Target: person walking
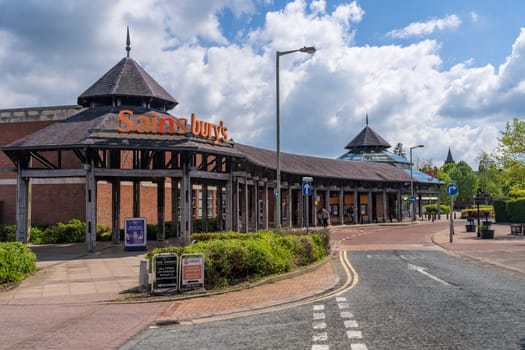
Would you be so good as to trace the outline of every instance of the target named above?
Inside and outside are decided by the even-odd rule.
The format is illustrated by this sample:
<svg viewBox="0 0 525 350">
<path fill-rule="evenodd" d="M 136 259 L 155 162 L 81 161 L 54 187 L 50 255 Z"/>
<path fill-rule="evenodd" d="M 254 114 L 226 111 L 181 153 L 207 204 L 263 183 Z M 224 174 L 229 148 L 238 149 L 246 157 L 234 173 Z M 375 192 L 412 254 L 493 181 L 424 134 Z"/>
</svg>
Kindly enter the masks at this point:
<svg viewBox="0 0 525 350">
<path fill-rule="evenodd" d="M 324 208 L 322 208 L 321 211 L 320 216 L 322 220 L 323 226 L 325 229 L 328 225 L 328 219 L 330 215 L 328 211 Z"/>
</svg>

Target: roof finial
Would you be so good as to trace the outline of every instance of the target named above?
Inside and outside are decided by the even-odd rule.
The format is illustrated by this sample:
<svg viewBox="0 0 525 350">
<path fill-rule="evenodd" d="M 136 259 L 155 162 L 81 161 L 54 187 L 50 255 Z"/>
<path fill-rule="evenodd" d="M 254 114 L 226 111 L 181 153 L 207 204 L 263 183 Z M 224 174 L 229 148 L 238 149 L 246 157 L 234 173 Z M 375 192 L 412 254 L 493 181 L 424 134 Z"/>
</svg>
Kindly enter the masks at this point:
<svg viewBox="0 0 525 350">
<path fill-rule="evenodd" d="M 368 120 L 368 114 L 366 114 L 366 125 L 367 127 L 369 123 Z"/>
<path fill-rule="evenodd" d="M 127 56 L 129 59 L 130 49 L 131 51 L 130 43 L 129 26 L 127 26 L 127 33 L 126 46 Z"/>
</svg>

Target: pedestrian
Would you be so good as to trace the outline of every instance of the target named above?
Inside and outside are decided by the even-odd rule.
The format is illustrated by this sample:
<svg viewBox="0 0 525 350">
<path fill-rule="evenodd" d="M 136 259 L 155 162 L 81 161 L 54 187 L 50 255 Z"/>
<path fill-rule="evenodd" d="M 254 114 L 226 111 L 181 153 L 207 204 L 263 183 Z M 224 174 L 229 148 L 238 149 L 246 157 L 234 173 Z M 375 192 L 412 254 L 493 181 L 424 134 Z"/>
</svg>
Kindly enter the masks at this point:
<svg viewBox="0 0 525 350">
<path fill-rule="evenodd" d="M 328 211 L 324 208 L 322 208 L 321 211 L 320 216 L 322 220 L 323 226 L 325 229 L 328 225 L 328 219 L 330 215 Z"/>
<path fill-rule="evenodd" d="M 348 214 L 350 217 L 350 221 L 353 222 L 354 218 L 353 219 L 354 211 L 353 206 L 350 206 L 349 210 L 348 208 Z"/>
</svg>

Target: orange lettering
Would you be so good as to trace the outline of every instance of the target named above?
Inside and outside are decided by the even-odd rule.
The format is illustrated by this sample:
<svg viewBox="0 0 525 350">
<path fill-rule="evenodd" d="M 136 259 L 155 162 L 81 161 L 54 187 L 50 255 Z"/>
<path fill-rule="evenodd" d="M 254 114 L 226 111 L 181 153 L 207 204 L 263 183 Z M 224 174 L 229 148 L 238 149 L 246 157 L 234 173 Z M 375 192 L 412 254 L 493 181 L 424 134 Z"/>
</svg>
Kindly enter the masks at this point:
<svg viewBox="0 0 525 350">
<path fill-rule="evenodd" d="M 210 139 L 216 144 L 220 141 L 225 141 L 228 137 L 227 130 L 222 120 L 219 125 L 208 122 L 201 121 L 197 119 L 195 113 L 191 113 L 191 125 L 186 118 L 177 118 L 166 116 L 159 116 L 156 111 L 151 111 L 151 116 L 147 115 L 140 115 L 134 116 L 134 111 L 124 109 L 118 112 L 118 124 L 117 131 L 123 133 L 135 132 L 141 134 L 171 134 L 184 135 L 190 132 L 195 136 Z"/>
<path fill-rule="evenodd" d="M 187 133 L 188 132 L 187 121 L 185 118 L 177 118 L 176 120 L 177 132 L 175 132 L 179 135 L 183 135 Z"/>
<path fill-rule="evenodd" d="M 227 134 L 228 128 L 224 127 L 223 122 L 222 120 L 220 123 L 220 127 L 222 136 L 222 140 L 225 141 L 228 139 L 228 132 Z"/>
<path fill-rule="evenodd" d="M 129 117 L 130 119 L 133 114 L 133 112 L 129 110 L 120 110 L 118 116 L 119 122 L 119 126 L 117 129 L 118 132 L 129 132 L 133 129 L 133 124 L 132 120 L 128 119 Z M 120 127 L 121 123 L 125 124 L 128 127 L 124 129 Z"/>
<path fill-rule="evenodd" d="M 195 115 L 193 112 L 191 115 L 191 126 L 192 134 L 196 136 L 197 136 L 200 134 L 201 130 L 201 122 L 197 120 Z"/>
<path fill-rule="evenodd" d="M 151 132 L 153 133 L 157 133 L 157 114 L 154 110 L 152 113 L 151 122 Z"/>
<path fill-rule="evenodd" d="M 137 120 L 136 131 L 139 133 L 149 133 L 150 131 L 150 118 L 146 116 L 142 115 L 136 118 Z"/>
<path fill-rule="evenodd" d="M 207 138 L 211 136 L 210 123 L 201 121 L 201 127 L 200 134 L 202 137 Z"/>
<path fill-rule="evenodd" d="M 174 134 L 175 133 L 174 128 L 174 118 L 166 117 L 161 117 L 159 121 L 160 123 L 160 128 L 159 132 L 162 134 L 166 132 L 166 122 L 168 126 L 168 131 L 170 134 Z"/>
</svg>

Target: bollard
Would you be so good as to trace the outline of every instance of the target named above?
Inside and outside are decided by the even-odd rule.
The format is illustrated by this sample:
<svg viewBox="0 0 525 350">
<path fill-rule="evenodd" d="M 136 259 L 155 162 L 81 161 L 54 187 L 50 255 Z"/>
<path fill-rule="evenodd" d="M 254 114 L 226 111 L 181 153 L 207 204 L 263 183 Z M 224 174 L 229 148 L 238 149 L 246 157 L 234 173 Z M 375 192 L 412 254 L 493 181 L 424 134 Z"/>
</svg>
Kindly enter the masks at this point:
<svg viewBox="0 0 525 350">
<path fill-rule="evenodd" d="M 147 266 L 147 260 L 144 259 L 140 261 L 139 282 L 138 284 L 141 291 L 145 291 L 148 290 L 149 284 L 149 276 Z"/>
</svg>

